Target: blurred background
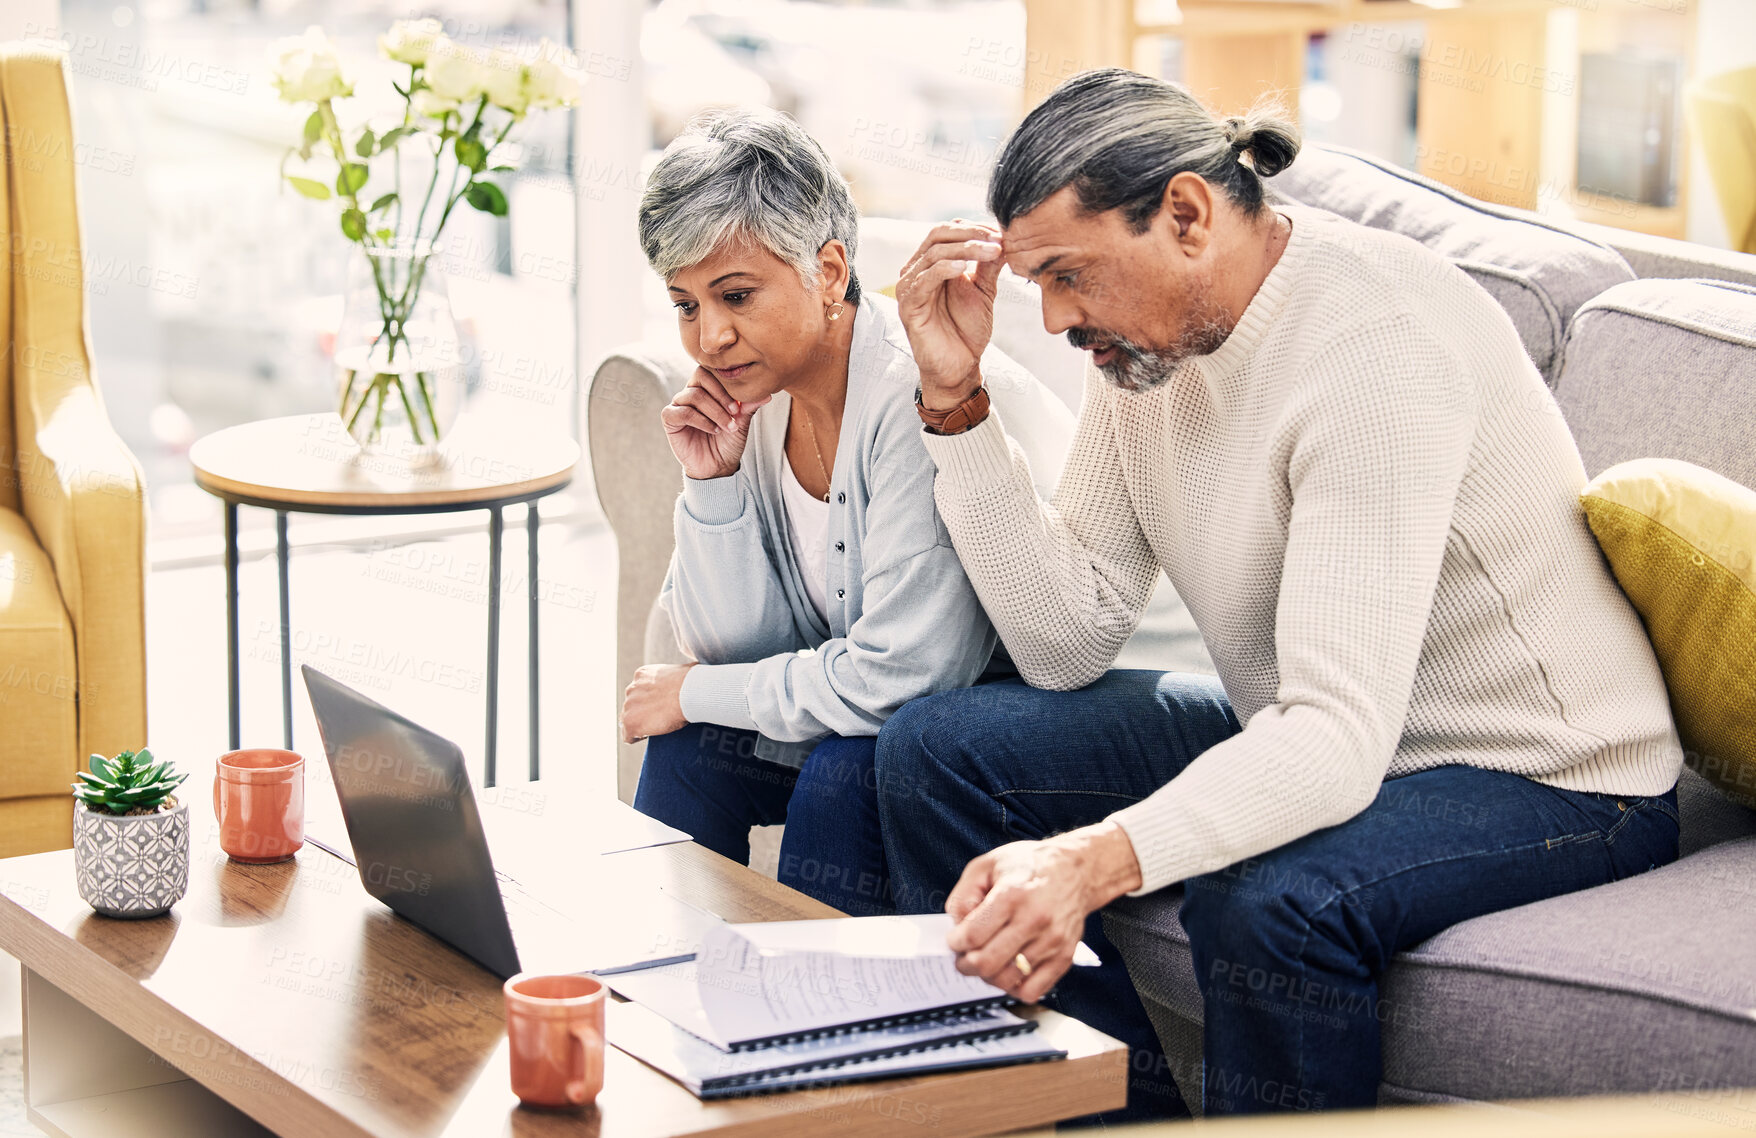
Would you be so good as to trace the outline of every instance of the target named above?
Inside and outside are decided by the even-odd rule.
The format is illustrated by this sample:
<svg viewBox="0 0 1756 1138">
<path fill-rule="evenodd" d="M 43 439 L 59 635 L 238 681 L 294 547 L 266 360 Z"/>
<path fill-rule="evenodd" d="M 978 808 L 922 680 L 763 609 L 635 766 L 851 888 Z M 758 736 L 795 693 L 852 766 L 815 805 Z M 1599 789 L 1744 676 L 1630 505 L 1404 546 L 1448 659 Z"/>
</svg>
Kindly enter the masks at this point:
<svg viewBox="0 0 1756 1138">
<path fill-rule="evenodd" d="M 199 434 L 232 423 L 331 406 L 329 356 L 348 252 L 331 213 L 281 188 L 275 171 L 302 120 L 269 86 L 266 53 L 272 40 L 322 24 L 358 85 L 350 114 L 382 113 L 395 98 L 375 38 L 393 19 L 432 15 L 460 42 L 517 47 L 545 36 L 573 47 L 588 78 L 578 111 L 534 116 L 523 130 L 524 160 L 510 187 L 510 219 L 465 211 L 450 226 L 444 262 L 466 336 L 472 394 L 505 414 L 579 429 L 578 381 L 612 345 L 666 331 L 671 315 L 631 240 L 640 173 L 693 113 L 718 103 L 766 103 L 791 113 L 830 149 L 867 215 L 922 219 L 979 213 L 995 149 L 1023 112 L 1069 73 L 1115 63 L 1182 81 L 1220 110 L 1240 110 L 1267 93 L 1294 110 L 1310 138 L 1360 148 L 1497 203 L 1734 248 L 1751 236 L 1730 231 L 1707 155 L 1694 144 L 1686 91 L 1756 62 L 1756 3 L 1751 0 L 1013 0 L 450 0 L 438 4 L 353 0 L 6 0 L 0 36 L 44 36 L 66 43 L 73 63 L 92 343 L 112 417 L 147 469 L 157 550 L 209 544 L 221 520 L 217 502 L 191 487 L 184 451 Z"/>
<path fill-rule="evenodd" d="M 146 471 L 149 500 L 148 667 L 153 745 L 186 757 L 218 752 L 226 723 L 221 504 L 193 484 L 187 450 L 204 433 L 253 420 L 335 408 L 334 346 L 352 247 L 338 229 L 335 202 L 309 202 L 281 184 L 280 164 L 299 143 L 306 109 L 281 103 L 271 82 L 270 45 L 318 24 L 334 44 L 356 95 L 336 103 L 344 128 L 401 116 L 392 80 L 406 73 L 380 56 L 376 39 L 396 20 L 430 16 L 461 43 L 528 54 L 544 37 L 571 47 L 584 78 L 577 108 L 531 115 L 518 130 L 518 172 L 497 176 L 509 197 L 509 216 L 458 209 L 446 229 L 442 261 L 458 323 L 471 409 L 511 431 L 563 431 L 584 442 L 580 383 L 609 351 L 636 341 L 675 342 L 675 314 L 635 243 L 635 211 L 645 170 L 694 113 L 720 104 L 764 103 L 794 114 L 838 162 L 866 216 L 918 221 L 982 215 L 985 184 L 1002 139 L 1060 80 L 1089 67 L 1119 65 L 1181 81 L 1224 114 L 1277 99 L 1316 141 L 1358 148 L 1505 207 L 1756 251 L 1756 0 L 547 0 L 0 0 L 0 37 L 57 40 L 70 57 L 89 337 L 110 418 Z M 482 738 L 487 561 L 480 513 L 362 518 L 292 517 L 293 661 L 344 670 L 392 705 L 454 739 Z M 614 784 L 614 762 L 598 762 L 620 703 L 613 656 L 617 550 L 583 462 L 572 487 L 542 502 L 543 753 L 601 788 Z M 241 510 L 244 735 L 259 741 L 280 736 L 273 513 Z M 524 667 L 502 675 L 500 747 L 513 756 L 524 743 Z M 505 659 L 525 658 L 523 616 L 501 629 Z M 464 679 L 468 695 L 423 677 L 433 668 Z M 295 699 L 295 736 L 313 739 L 303 698 Z M 528 590 L 516 571 L 501 583 L 510 606 Z M 13 163 L 35 162 L 27 139 L 10 138 Z M 506 554 L 522 566 L 521 533 Z"/>
</svg>

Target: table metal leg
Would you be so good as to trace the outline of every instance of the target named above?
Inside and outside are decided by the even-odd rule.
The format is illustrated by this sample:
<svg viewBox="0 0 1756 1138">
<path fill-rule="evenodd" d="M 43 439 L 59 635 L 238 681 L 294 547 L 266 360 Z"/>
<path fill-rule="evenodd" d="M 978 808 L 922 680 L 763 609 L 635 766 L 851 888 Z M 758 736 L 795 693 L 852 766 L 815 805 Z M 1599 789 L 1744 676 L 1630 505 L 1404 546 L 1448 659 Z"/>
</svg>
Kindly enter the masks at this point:
<svg viewBox="0 0 1756 1138">
<path fill-rule="evenodd" d="M 238 580 L 238 507 L 235 502 L 225 501 L 224 506 L 225 554 L 228 651 L 228 695 L 229 749 L 238 750 L 241 744 Z"/>
<path fill-rule="evenodd" d="M 289 751 L 293 749 L 293 735 L 289 569 L 288 517 L 287 511 L 276 511 L 276 530 L 279 595 L 280 647 L 284 747 Z"/>
<path fill-rule="evenodd" d="M 539 693 L 539 604 L 538 575 L 540 514 L 537 500 L 527 505 L 528 590 L 528 667 L 529 761 L 529 780 L 536 781 L 539 777 Z"/>
<path fill-rule="evenodd" d="M 486 742 L 484 765 L 484 787 L 496 786 L 497 721 L 501 570 L 504 523 L 503 507 L 497 505 L 490 508 L 490 558 L 488 592 L 488 607 Z"/>
</svg>

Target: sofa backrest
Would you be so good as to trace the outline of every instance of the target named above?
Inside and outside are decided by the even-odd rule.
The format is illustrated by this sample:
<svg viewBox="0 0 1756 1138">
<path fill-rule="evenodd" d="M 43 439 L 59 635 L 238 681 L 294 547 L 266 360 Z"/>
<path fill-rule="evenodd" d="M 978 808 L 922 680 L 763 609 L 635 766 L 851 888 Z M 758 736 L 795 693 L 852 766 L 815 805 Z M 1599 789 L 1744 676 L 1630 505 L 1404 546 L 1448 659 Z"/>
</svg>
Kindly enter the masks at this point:
<svg viewBox="0 0 1756 1138">
<path fill-rule="evenodd" d="M 1613 287 L 1579 308 L 1564 346 L 1554 385 L 1557 399 L 1592 477 L 1618 462 L 1641 457 L 1671 457 L 1705 467 L 1756 488 L 1756 287 L 1706 280 L 1638 280 Z"/>
<path fill-rule="evenodd" d="M 1664 456 L 1694 463 L 1756 488 L 1756 287 L 1719 281 L 1654 279 L 1617 285 L 1579 307 L 1565 341 L 1555 384 L 1556 400 L 1577 442 L 1589 476 L 1629 459 Z M 1684 855 L 1728 840 L 1756 835 L 1756 811 L 1734 803 L 1693 772 L 1685 769 L 1678 786 Z"/>
<path fill-rule="evenodd" d="M 1404 234 L 1451 260 L 1493 296 L 1509 314 L 1532 360 L 1551 385 L 1566 329 L 1581 305 L 1610 286 L 1634 279 L 1634 272 L 1616 251 L 1585 236 L 1519 212 L 1478 201 L 1434 181 L 1351 150 L 1308 145 L 1289 168 L 1269 182 L 1276 192 L 1294 202 L 1323 209 L 1368 226 Z"/>
</svg>

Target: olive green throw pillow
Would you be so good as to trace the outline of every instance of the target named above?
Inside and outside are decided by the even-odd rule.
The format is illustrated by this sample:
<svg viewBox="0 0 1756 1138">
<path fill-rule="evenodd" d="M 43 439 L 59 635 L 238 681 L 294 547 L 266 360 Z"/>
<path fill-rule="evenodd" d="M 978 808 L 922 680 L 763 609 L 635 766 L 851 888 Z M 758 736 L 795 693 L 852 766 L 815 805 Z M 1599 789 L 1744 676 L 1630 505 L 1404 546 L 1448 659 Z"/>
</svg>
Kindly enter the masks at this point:
<svg viewBox="0 0 1756 1138">
<path fill-rule="evenodd" d="M 1643 459 L 1617 464 L 1590 482 L 1580 494 L 1588 522 L 1620 585 L 1641 616 L 1663 672 L 1676 724 L 1691 767 L 1736 801 L 1756 808 L 1756 491 L 1693 464 L 1669 459 Z"/>
</svg>

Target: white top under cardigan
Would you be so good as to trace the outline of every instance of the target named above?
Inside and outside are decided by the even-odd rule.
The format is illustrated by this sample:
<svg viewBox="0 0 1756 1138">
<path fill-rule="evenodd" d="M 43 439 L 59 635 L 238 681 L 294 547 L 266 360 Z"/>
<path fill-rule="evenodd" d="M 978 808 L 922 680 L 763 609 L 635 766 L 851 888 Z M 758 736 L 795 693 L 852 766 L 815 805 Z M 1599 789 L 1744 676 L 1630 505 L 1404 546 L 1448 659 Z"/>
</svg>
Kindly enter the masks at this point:
<svg viewBox="0 0 1756 1138">
<path fill-rule="evenodd" d="M 687 480 L 674 515 L 676 550 L 661 594 L 682 648 L 698 661 L 681 688 L 682 709 L 687 720 L 755 730 L 776 743 L 800 743 L 827 735 L 872 736 L 901 705 L 918 696 L 969 685 L 990 665 L 997 639 L 934 507 L 932 462 L 927 458 L 913 401 L 918 375 L 892 299 L 867 293 L 855 311 L 847 393 L 831 480 L 825 619 L 813 606 L 789 532 L 781 487 L 790 399 L 783 393 L 756 412 L 740 468 L 732 477 Z M 1000 403 L 1019 425 L 1022 446 L 1055 471 L 1072 436 L 1073 418 L 1065 406 L 1019 366 L 991 347 L 982 360 Z M 783 746 L 762 757 L 798 766 L 808 750 Z"/>
<path fill-rule="evenodd" d="M 1564 789 L 1656 796 L 1674 786 L 1683 757 L 1653 649 L 1590 534 L 1577 498 L 1587 476 L 1567 426 L 1505 312 L 1461 271 L 1411 239 L 1289 205 L 1292 239 L 1229 337 L 1215 353 L 1184 362 L 1158 390 L 1125 393 L 1090 368 L 1077 438 L 1051 507 L 1038 502 L 1024 458 L 996 416 L 961 436 L 922 436 L 940 472 L 936 497 L 963 561 L 1022 676 L 1038 687 L 1076 689 L 1103 673 L 1135 626 L 1162 565 L 1195 619 L 1244 731 L 1208 750 L 1154 795 L 1113 815 L 1133 840 L 1146 892 L 1235 863 L 1351 817 L 1372 801 L 1384 779 L 1451 763 L 1514 772 Z"/>
<path fill-rule="evenodd" d="M 801 568 L 802 583 L 813 608 L 821 619 L 827 622 L 828 530 L 831 507 L 827 500 L 817 498 L 804 488 L 783 451 L 782 460 L 782 489 L 790 548 L 795 561 Z"/>
</svg>

